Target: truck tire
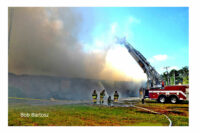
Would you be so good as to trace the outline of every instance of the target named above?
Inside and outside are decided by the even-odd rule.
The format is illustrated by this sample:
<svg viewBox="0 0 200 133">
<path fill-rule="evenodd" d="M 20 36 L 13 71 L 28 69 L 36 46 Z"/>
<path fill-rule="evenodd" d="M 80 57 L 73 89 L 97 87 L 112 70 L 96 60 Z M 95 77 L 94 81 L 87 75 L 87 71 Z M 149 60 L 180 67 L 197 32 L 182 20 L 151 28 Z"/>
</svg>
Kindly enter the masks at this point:
<svg viewBox="0 0 200 133">
<path fill-rule="evenodd" d="M 170 96 L 170 102 L 173 104 L 175 104 L 179 102 L 179 98 L 178 100 L 177 96 Z"/>
<path fill-rule="evenodd" d="M 166 96 L 162 95 L 160 97 L 159 95 L 158 102 L 163 103 L 167 102 L 166 101 Z"/>
</svg>

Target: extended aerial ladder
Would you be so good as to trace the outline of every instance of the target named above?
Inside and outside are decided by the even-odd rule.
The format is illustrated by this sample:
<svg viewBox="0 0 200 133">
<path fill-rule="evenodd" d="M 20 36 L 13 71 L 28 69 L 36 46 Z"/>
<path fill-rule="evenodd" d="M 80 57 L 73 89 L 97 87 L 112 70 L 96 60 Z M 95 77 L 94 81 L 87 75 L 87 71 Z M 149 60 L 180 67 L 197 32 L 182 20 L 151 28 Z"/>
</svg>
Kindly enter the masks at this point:
<svg viewBox="0 0 200 133">
<path fill-rule="evenodd" d="M 187 100 L 187 96 L 186 94 L 189 87 L 188 85 L 184 85 L 164 86 L 164 82 L 163 82 L 161 77 L 158 72 L 154 69 L 142 54 L 134 48 L 131 44 L 127 42 L 125 38 L 119 39 L 117 37 L 117 43 L 124 45 L 128 50 L 131 55 L 136 61 L 147 75 L 147 88 L 141 88 L 140 91 L 140 95 L 142 98 L 142 103 L 144 103 L 144 99 L 146 98 L 155 99 L 159 102 L 162 103 L 164 103 L 169 100 L 172 103 L 177 103 L 182 100 Z"/>
<path fill-rule="evenodd" d="M 131 55 L 136 61 L 147 75 L 147 89 L 153 88 L 162 87 L 162 79 L 158 72 L 154 69 L 143 55 L 138 51 L 129 43 L 127 42 L 125 38 L 120 38 L 122 39 L 117 38 L 117 43 L 124 45 L 128 50 L 128 51 Z"/>
</svg>

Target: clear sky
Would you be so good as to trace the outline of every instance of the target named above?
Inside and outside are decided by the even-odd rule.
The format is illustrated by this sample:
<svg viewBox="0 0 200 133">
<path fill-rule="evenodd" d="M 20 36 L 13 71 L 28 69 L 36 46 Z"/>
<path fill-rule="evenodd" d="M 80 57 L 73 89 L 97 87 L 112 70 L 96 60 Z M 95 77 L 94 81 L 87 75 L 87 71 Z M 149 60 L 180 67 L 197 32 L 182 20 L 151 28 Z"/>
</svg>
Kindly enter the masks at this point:
<svg viewBox="0 0 200 133">
<path fill-rule="evenodd" d="M 127 41 L 130 43 L 145 56 L 156 69 L 159 73 L 164 71 L 162 68 L 166 66 L 173 68 L 179 69 L 185 66 L 189 66 L 189 37 L 188 32 L 189 28 L 188 13 L 189 9 L 186 7 L 118 7 L 114 8 L 100 7 L 101 8 L 95 7 L 97 8 L 76 8 L 77 12 L 81 12 L 83 15 L 83 24 L 85 28 L 80 35 L 80 40 L 86 43 L 84 48 L 88 49 L 96 47 L 100 47 L 101 43 L 109 42 L 108 39 L 117 36 L 122 37 L 126 36 Z"/>
</svg>

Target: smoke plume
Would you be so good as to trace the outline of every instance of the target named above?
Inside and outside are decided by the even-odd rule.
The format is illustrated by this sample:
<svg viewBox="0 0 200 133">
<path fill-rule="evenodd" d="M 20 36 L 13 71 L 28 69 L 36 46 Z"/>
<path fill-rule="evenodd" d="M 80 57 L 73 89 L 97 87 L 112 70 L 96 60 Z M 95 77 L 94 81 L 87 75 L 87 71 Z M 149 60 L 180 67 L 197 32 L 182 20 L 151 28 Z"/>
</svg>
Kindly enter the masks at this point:
<svg viewBox="0 0 200 133">
<path fill-rule="evenodd" d="M 110 66 L 106 62 L 106 58 L 107 52 L 109 48 L 105 48 L 105 50 L 89 52 L 84 50 L 84 45 L 79 38 L 84 31 L 87 36 L 91 29 L 85 30 L 88 26 L 84 28 L 83 24 L 85 24 L 82 14 L 75 11 L 71 8 L 22 8 L 18 7 L 16 8 L 9 8 L 9 14 L 11 10 L 13 10 L 12 19 L 9 20 L 9 24 L 12 24 L 12 29 L 10 33 L 9 60 L 9 72 L 21 75 L 21 74 L 38 75 L 45 75 L 65 77 L 75 77 L 91 79 L 114 80 L 130 80 L 130 78 L 123 73 L 118 71 Z"/>
</svg>

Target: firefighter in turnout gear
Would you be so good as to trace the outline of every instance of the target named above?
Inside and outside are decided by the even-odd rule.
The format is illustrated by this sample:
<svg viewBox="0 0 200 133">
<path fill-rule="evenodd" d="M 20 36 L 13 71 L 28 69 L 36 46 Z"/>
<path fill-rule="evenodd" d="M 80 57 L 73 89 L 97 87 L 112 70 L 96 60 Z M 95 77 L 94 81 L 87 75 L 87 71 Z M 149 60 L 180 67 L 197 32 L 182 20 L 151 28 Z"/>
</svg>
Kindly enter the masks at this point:
<svg viewBox="0 0 200 133">
<path fill-rule="evenodd" d="M 105 90 L 103 90 L 100 94 L 100 104 L 103 104 L 104 102 Z"/>
<path fill-rule="evenodd" d="M 107 103 L 108 101 L 108 106 L 110 106 L 112 101 L 111 96 L 109 96 L 108 99 Z"/>
<path fill-rule="evenodd" d="M 118 102 L 119 95 L 117 91 L 115 91 L 114 96 L 114 102 Z"/>
<path fill-rule="evenodd" d="M 92 94 L 93 102 L 95 105 L 97 102 L 97 94 L 95 89 Z"/>
<path fill-rule="evenodd" d="M 144 96 L 144 89 L 142 88 L 139 89 L 140 98 L 143 98 Z"/>
</svg>

